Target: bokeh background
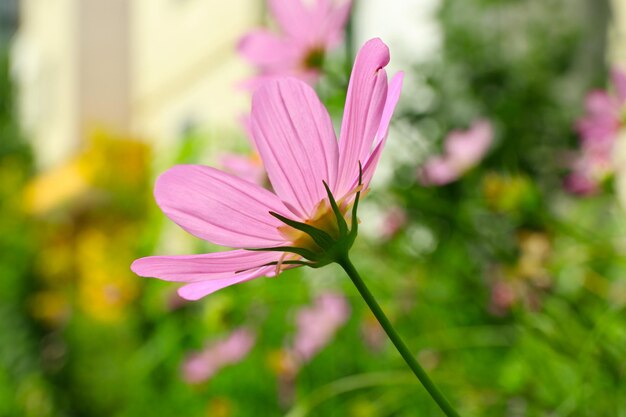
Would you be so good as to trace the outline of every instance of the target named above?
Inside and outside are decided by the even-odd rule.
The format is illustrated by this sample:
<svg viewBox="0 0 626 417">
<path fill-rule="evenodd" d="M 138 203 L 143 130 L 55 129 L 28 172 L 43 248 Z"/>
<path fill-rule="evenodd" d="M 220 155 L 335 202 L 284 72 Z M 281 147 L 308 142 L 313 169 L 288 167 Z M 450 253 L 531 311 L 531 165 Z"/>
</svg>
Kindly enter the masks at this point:
<svg viewBox="0 0 626 417">
<path fill-rule="evenodd" d="M 241 120 L 249 110 L 251 96 L 240 84 L 255 71 L 235 50 L 239 38 L 256 26 L 276 27 L 264 2 L 259 0 L 1 0 L 0 5 L 0 417 L 281 416 L 435 416 L 442 415 L 408 370 L 340 269 L 332 266 L 318 270 L 300 269 L 230 287 L 194 303 L 180 299 L 173 284 L 137 277 L 128 268 L 133 259 L 144 255 L 199 253 L 217 249 L 186 234 L 163 216 L 152 199 L 152 185 L 159 172 L 176 163 L 222 164 L 224 154 L 253 158 Z M 626 259 L 625 172 L 617 162 L 588 190 L 567 185 L 581 149 L 580 123 L 589 91 L 611 89 L 611 69 L 626 65 L 626 0 L 355 0 L 343 44 L 328 54 L 317 90 L 336 123 L 340 120 L 352 57 L 364 41 L 378 35 L 391 47 L 391 73 L 403 69 L 407 77 L 382 164 L 360 211 L 363 229 L 352 252 L 353 261 L 417 357 L 464 416 L 626 416 Z M 433 156 L 443 153 L 448 132 L 468 129 L 478 120 L 488 121 L 493 135 L 487 153 L 443 185 L 424 181 L 424 169 Z M 294 348 L 308 345 L 306 358 L 293 359 Z M 624 106 L 617 115 L 618 131 L 624 126 Z"/>
</svg>

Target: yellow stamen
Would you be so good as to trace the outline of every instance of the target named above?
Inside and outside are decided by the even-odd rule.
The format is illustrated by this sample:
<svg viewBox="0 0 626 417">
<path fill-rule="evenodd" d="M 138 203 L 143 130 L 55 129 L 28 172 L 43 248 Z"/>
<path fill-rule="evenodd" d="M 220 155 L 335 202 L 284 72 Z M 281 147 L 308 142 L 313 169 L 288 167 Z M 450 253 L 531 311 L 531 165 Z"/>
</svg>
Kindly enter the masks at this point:
<svg viewBox="0 0 626 417">
<path fill-rule="evenodd" d="M 277 276 L 280 274 L 282 266 L 284 261 L 288 255 L 288 254 L 286 251 L 280 258 L 277 263 L 275 271 L 275 275 Z"/>
<path fill-rule="evenodd" d="M 336 217 L 329 202 L 325 198 L 318 203 L 309 219 L 303 221 L 303 222 L 327 233 L 334 239 L 338 238 L 340 234 L 339 227 Z M 317 252 L 321 249 L 307 233 L 295 229 L 287 225 L 278 227 L 279 232 L 296 247 L 302 248 Z M 358 186 L 353 190 L 337 202 L 339 208 L 349 227 L 351 227 L 351 218 L 350 213 L 354 200 L 352 197 L 358 192 L 362 190 L 363 186 Z"/>
</svg>

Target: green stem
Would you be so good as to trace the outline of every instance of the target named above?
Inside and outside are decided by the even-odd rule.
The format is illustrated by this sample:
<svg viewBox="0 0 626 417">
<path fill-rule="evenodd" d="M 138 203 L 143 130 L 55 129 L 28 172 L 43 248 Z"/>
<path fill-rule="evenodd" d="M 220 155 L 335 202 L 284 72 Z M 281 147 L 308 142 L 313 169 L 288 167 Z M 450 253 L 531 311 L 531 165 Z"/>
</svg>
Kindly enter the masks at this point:
<svg viewBox="0 0 626 417">
<path fill-rule="evenodd" d="M 350 260 L 347 256 L 337 261 L 348 275 L 371 310 L 402 357 L 430 395 L 447 417 L 459 417 L 459 415 L 452 407 L 443 395 L 438 389 L 417 361 L 397 332 L 367 287 Z"/>
</svg>

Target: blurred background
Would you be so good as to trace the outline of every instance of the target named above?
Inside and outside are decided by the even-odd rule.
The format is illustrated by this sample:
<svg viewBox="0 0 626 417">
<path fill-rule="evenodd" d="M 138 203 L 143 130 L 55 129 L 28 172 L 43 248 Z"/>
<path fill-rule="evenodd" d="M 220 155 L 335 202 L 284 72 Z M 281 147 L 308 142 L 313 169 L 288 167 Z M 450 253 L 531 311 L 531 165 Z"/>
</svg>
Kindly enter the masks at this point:
<svg viewBox="0 0 626 417">
<path fill-rule="evenodd" d="M 251 106 L 247 81 L 259 70 L 237 51 L 241 38 L 255 28 L 282 31 L 264 0 L 0 0 L 0 417 L 279 416 L 437 416 L 441 413 L 412 376 L 348 280 L 338 268 L 302 269 L 230 287 L 192 303 L 178 297 L 175 284 L 137 277 L 128 268 L 134 259 L 145 255 L 201 253 L 218 249 L 185 233 L 162 215 L 152 198 L 155 176 L 176 163 L 202 163 L 244 174 L 263 172 L 242 123 Z M 341 42 L 325 51 L 313 84 L 339 126 L 352 59 L 363 42 L 378 35 L 390 46 L 392 60 L 389 73 L 404 69 L 407 78 L 380 169 L 360 210 L 362 233 L 352 251 L 354 263 L 420 361 L 463 416 L 626 416 L 626 164 L 626 0 L 354 0 Z"/>
</svg>

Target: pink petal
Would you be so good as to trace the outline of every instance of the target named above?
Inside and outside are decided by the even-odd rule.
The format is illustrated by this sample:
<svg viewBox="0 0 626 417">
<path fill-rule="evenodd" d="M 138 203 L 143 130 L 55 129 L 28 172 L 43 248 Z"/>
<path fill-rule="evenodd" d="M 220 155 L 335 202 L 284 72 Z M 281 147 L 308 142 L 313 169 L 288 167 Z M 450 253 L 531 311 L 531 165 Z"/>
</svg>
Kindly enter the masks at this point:
<svg viewBox="0 0 626 417">
<path fill-rule="evenodd" d="M 269 214 L 270 210 L 288 216 L 289 212 L 275 195 L 257 185 L 210 167 L 195 165 L 178 165 L 163 173 L 157 180 L 154 193 L 157 203 L 166 215 L 188 232 L 200 238 L 219 245 L 243 248 L 255 248 L 281 245 L 285 241 L 277 229 L 284 224 Z"/>
<path fill-rule="evenodd" d="M 315 70 L 309 70 L 298 67 L 299 68 L 290 68 L 282 66 L 283 67 L 252 77 L 240 83 L 240 87 L 253 93 L 270 81 L 288 77 L 296 78 L 312 86 L 320 79 L 320 72 Z"/>
<path fill-rule="evenodd" d="M 242 114 L 239 118 L 239 122 L 244 131 L 249 142 L 256 152 L 255 144 L 252 138 L 251 122 L 251 118 L 249 114 Z"/>
<path fill-rule="evenodd" d="M 619 111 L 618 106 L 614 98 L 610 96 L 604 91 L 600 90 L 596 90 L 589 93 L 586 98 L 585 103 L 585 107 L 588 113 L 592 115 L 610 115 L 617 116 Z"/>
<path fill-rule="evenodd" d="M 300 361 L 307 362 L 325 346 L 330 342 L 337 331 L 348 320 L 350 313 L 350 307 L 346 299 L 341 295 L 330 293 L 325 293 L 315 298 L 313 306 L 308 306 L 301 309 L 297 312 L 297 332 L 295 336 L 292 350 Z"/>
<path fill-rule="evenodd" d="M 261 267 L 266 264 L 276 261 L 282 256 L 282 252 L 262 252 L 242 250 L 234 250 L 230 251 L 195 255 L 165 256 L 153 256 L 136 259 L 131 266 L 131 270 L 138 275 L 144 277 L 154 277 L 169 281 L 182 282 L 196 282 L 206 280 L 221 280 L 227 278 L 243 276 L 244 272 Z"/>
<path fill-rule="evenodd" d="M 253 136 L 273 187 L 278 196 L 303 219 L 308 217 L 314 208 L 326 195 L 322 180 L 327 181 L 332 186 L 336 178 L 337 162 L 337 144 L 330 117 L 311 87 L 304 83 L 295 79 L 280 79 L 268 82 L 254 94 L 252 101 L 252 126 Z"/>
<path fill-rule="evenodd" d="M 385 239 L 390 239 L 392 238 L 401 231 L 403 227 L 407 224 L 408 220 L 407 214 L 405 210 L 397 206 L 393 206 L 388 208 L 384 214 L 384 219 L 380 233 L 381 237 Z"/>
<path fill-rule="evenodd" d="M 366 189 L 368 187 L 376 168 L 387 139 L 389 129 L 390 121 L 400 97 L 404 76 L 403 72 L 398 72 L 393 78 L 390 84 L 387 95 L 383 112 L 378 130 L 376 134 L 376 140 L 374 144 L 374 149 L 365 162 L 363 166 L 363 183 Z M 353 184 L 354 188 L 358 183 L 358 175 Z"/>
<path fill-rule="evenodd" d="M 376 134 L 376 138 L 375 146 L 384 141 L 388 134 L 390 122 L 400 97 L 404 76 L 404 72 L 399 72 L 393 77 L 389 87 L 380 123 Z"/>
<path fill-rule="evenodd" d="M 221 369 L 226 366 L 237 363 L 244 359 L 254 345 L 256 340 L 255 333 L 246 328 L 239 328 L 225 339 L 214 342 L 201 351 L 187 356 L 181 368 L 185 381 L 189 383 L 200 383 L 205 381 L 210 378 Z"/>
<path fill-rule="evenodd" d="M 384 67 L 389 61 L 389 51 L 387 47 L 380 39 L 376 38 L 369 41 L 363 46 L 357 55 L 350 80 L 341 129 L 339 144 L 339 169 L 336 187 L 337 199 L 341 197 L 350 191 L 355 178 L 358 174 L 358 165 L 359 161 L 364 164 L 371 151 L 372 145 L 379 127 L 387 95 L 387 76 Z"/>
<path fill-rule="evenodd" d="M 587 95 L 585 103 L 587 114 L 577 122 L 576 126 L 582 138 L 587 144 L 585 145 L 606 147 L 611 145 L 620 126 L 619 113 L 619 106 L 615 98 L 611 97 L 605 91 L 593 91 Z"/>
<path fill-rule="evenodd" d="M 426 186 L 439 186 L 447 184 L 458 179 L 461 173 L 450 161 L 441 157 L 432 157 L 424 164 L 420 171 L 418 176 L 422 184 Z"/>
<path fill-rule="evenodd" d="M 334 5 L 334 10 L 327 16 L 326 21 L 327 27 L 325 41 L 326 48 L 333 48 L 343 40 L 345 29 L 350 13 L 352 6 L 352 0 L 348 0 L 339 5 Z"/>
<path fill-rule="evenodd" d="M 230 278 L 215 279 L 197 282 L 186 285 L 178 289 L 178 294 L 183 298 L 187 300 L 194 301 L 202 298 L 228 286 L 251 280 L 262 276 L 266 276 L 270 274 L 275 270 L 275 266 L 268 266 L 241 273 Z"/>
<path fill-rule="evenodd" d="M 269 0 L 269 6 L 272 14 L 283 31 L 293 38 L 306 38 L 314 29 L 311 23 L 311 9 L 304 4 L 302 0 Z"/>
<path fill-rule="evenodd" d="M 351 7 L 351 0 L 345 1 L 314 0 L 310 2 L 299 0 L 270 0 L 270 7 L 272 14 L 283 31 L 290 37 L 304 47 L 322 47 L 326 49 L 336 46 L 341 41 Z"/>
<path fill-rule="evenodd" d="M 246 155 L 226 153 L 220 156 L 219 161 L 223 170 L 247 181 L 263 186 L 265 179 L 265 172 L 261 162 L 256 159 L 254 155 Z"/>
<path fill-rule="evenodd" d="M 493 129 L 490 122 L 484 120 L 480 120 L 473 123 L 469 130 L 464 131 L 456 130 L 450 132 L 446 138 L 445 143 L 446 157 L 461 171 L 468 169 L 475 165 L 482 159 L 489 149 L 493 140 Z"/>
<path fill-rule="evenodd" d="M 590 147 L 598 147 L 602 148 L 611 147 L 615 139 L 620 127 L 618 121 L 612 118 L 600 117 L 588 117 L 578 121 L 576 126 L 578 131 L 581 136 L 584 145 Z"/>
<path fill-rule="evenodd" d="M 612 72 L 612 80 L 619 103 L 622 105 L 626 104 L 626 72 L 623 71 L 615 67 Z"/>
<path fill-rule="evenodd" d="M 594 194 L 599 190 L 599 186 L 598 182 L 591 179 L 587 176 L 582 173 L 577 172 L 573 172 L 566 177 L 563 185 L 566 190 L 571 193 L 583 196 Z"/>
<path fill-rule="evenodd" d="M 241 55 L 255 65 L 259 67 L 264 71 L 272 71 L 286 66 L 293 68 L 301 55 L 301 49 L 294 42 L 287 38 L 282 38 L 268 31 L 260 29 L 252 32 L 243 37 L 238 44 L 237 49 Z"/>
</svg>

